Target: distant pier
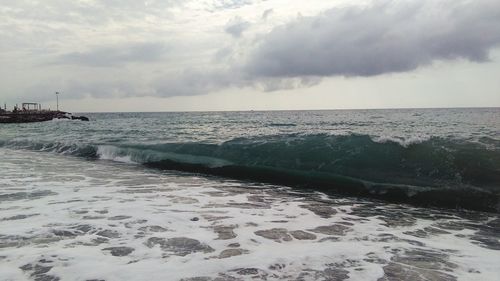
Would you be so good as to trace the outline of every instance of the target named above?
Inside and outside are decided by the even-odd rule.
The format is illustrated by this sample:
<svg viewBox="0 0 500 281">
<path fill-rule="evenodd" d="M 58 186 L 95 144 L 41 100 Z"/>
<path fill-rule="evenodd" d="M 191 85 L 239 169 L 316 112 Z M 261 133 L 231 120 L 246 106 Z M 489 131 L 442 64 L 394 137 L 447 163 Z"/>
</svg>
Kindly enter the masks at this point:
<svg viewBox="0 0 500 281">
<path fill-rule="evenodd" d="M 81 116 L 80 117 L 68 116 L 68 112 L 61 111 L 57 110 L 56 111 L 52 110 L 42 109 L 40 104 L 36 103 L 23 103 L 21 109 L 16 105 L 12 111 L 8 111 L 4 106 L 4 110 L 0 108 L 0 123 L 27 123 L 49 121 L 55 119 L 76 119 L 86 121 L 88 121 L 88 118 Z"/>
<path fill-rule="evenodd" d="M 0 113 L 0 123 L 22 123 L 39 122 L 48 121 L 65 115 L 65 112 L 59 111 L 52 111 L 46 110 L 48 111 L 26 112 L 4 112 Z"/>
</svg>

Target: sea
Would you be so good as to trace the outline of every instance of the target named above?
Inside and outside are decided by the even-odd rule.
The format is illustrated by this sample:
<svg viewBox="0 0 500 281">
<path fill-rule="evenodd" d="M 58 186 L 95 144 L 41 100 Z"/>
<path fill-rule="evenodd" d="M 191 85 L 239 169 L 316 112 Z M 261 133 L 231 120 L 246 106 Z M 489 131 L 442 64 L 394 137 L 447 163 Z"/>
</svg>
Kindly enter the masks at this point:
<svg viewBox="0 0 500 281">
<path fill-rule="evenodd" d="M 500 280 L 500 108 L 390 109 L 367 110 L 205 112 L 119 113 L 81 113 L 91 121 L 59 119 L 40 123 L 0 124 L 0 280 L 182 280 L 187 281 L 266 280 Z"/>
</svg>

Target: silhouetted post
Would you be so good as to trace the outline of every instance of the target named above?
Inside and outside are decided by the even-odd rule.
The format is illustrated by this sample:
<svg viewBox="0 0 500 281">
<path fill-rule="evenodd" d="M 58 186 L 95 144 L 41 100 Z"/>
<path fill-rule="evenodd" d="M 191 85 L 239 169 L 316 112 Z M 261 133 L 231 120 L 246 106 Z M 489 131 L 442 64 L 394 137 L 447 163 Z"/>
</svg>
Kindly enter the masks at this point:
<svg viewBox="0 0 500 281">
<path fill-rule="evenodd" d="M 59 111 L 58 104 L 59 106 L 58 99 L 59 92 L 56 92 L 56 101 L 57 111 Z"/>
</svg>

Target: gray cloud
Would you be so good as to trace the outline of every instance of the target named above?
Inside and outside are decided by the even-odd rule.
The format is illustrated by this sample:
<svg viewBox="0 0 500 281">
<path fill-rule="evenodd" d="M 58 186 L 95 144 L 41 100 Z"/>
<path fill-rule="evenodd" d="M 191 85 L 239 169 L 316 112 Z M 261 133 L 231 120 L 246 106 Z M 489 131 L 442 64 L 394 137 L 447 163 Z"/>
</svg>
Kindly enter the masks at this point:
<svg viewBox="0 0 500 281">
<path fill-rule="evenodd" d="M 55 64 L 70 64 L 105 67 L 114 66 L 132 62 L 154 62 L 163 59 L 168 49 L 166 45 L 160 42 L 137 43 L 126 44 L 122 46 L 104 47 L 99 47 L 83 52 L 74 52 L 62 55 L 57 58 Z"/>
<path fill-rule="evenodd" d="M 410 71 L 438 60 L 449 60 L 461 58 L 477 62 L 483 62 L 488 60 L 489 51 L 500 43 L 500 2 L 496 0 L 487 0 L 469 1 L 457 0 L 435 1 L 378 1 L 367 7 L 334 8 L 314 17 L 300 17 L 286 25 L 278 27 L 263 37 L 259 45 L 250 55 L 245 71 L 255 77 L 278 77 L 327 76 L 372 76 L 386 73 Z"/>
<path fill-rule="evenodd" d="M 240 72 L 233 72 L 231 69 L 222 67 L 214 67 L 210 68 L 190 68 L 158 78 L 153 84 L 155 90 L 155 94 L 159 96 L 190 96 L 206 94 L 213 91 L 232 86 L 241 87 L 249 84 L 250 82 L 245 80 L 245 79 Z"/>
<path fill-rule="evenodd" d="M 14 81 L 0 85 L 0 90 L 12 92 L 14 98 L 24 95 L 34 100 L 43 91 L 50 99 L 56 89 L 68 97 L 176 96 L 199 95 L 231 87 L 250 87 L 264 91 L 309 87 L 320 82 L 323 76 L 369 76 L 397 72 L 407 72 L 440 60 L 464 59 L 476 62 L 488 61 L 490 50 L 500 43 L 500 2 L 496 0 L 438 0 L 374 1 L 371 5 L 334 8 L 314 16 L 293 18 L 288 24 L 276 26 L 266 34 L 254 35 L 269 29 L 275 21 L 264 21 L 273 12 L 272 8 L 263 12 L 256 6 L 252 13 L 241 15 L 252 20 L 252 32 L 245 32 L 251 24 L 234 14 L 240 14 L 240 10 L 233 10 L 253 3 L 249 0 L 210 0 L 203 2 L 174 0 L 168 1 L 103 0 L 87 1 L 65 1 L 55 0 L 39 2 L 24 0 L 14 1 L 0 0 L 0 4 L 10 8 L 0 9 L 0 30 L 5 40 L 0 40 L 0 50 L 8 60 L 4 65 L 6 81 Z M 229 40 L 221 31 L 220 23 L 232 18 L 223 28 L 229 34 L 239 40 Z M 208 23 L 214 16 L 213 12 L 220 13 L 224 21 L 217 21 L 215 26 Z M 280 11 L 280 22 L 288 15 L 298 11 Z M 188 9 L 177 9 L 184 4 Z M 207 5 L 213 10 L 207 12 Z M 119 43 L 137 40 L 132 43 Z"/>
<path fill-rule="evenodd" d="M 22 98 L 25 101 L 35 101 L 45 103 L 50 101 L 54 101 L 56 91 L 60 93 L 60 99 L 79 99 L 87 97 L 114 98 L 137 96 L 152 94 L 149 92 L 144 92 L 145 88 L 131 80 L 127 81 L 117 79 L 113 81 L 105 79 L 88 81 L 74 77 L 72 78 L 68 78 L 39 82 L 25 89 Z"/>
<path fill-rule="evenodd" d="M 267 20 L 268 17 L 272 14 L 274 10 L 272 9 L 268 9 L 264 11 L 262 15 L 262 19 Z"/>
<path fill-rule="evenodd" d="M 3 20 L 13 18 L 17 20 L 28 19 L 30 22 L 35 21 L 39 21 L 44 24 L 51 23 L 49 24 L 59 23 L 66 24 L 68 23 L 82 25 L 103 25 L 112 22 L 114 23 L 143 18 L 145 14 L 154 15 L 169 16 L 171 9 L 181 6 L 188 1 L 180 0 L 151 0 L 147 1 L 127 0 L 106 0 L 84 1 L 71 1 L 49 0 L 42 1 L 22 0 L 13 1 L 7 0 L 0 0 L 0 7 L 4 7 L 7 9 L 0 9 L 0 15 Z"/>
<path fill-rule="evenodd" d="M 250 27 L 250 23 L 246 21 L 239 17 L 236 17 L 228 22 L 225 27 L 226 32 L 234 37 L 240 37 L 244 31 Z"/>
<path fill-rule="evenodd" d="M 216 65 L 207 65 L 203 67 L 189 66 L 156 78 L 150 85 L 151 89 L 148 93 L 159 96 L 180 96 L 204 94 L 229 87 L 253 87 L 260 90 L 269 91 L 307 87 L 318 84 L 322 77 L 335 76 L 371 76 L 389 73 L 410 71 L 438 60 L 466 59 L 477 62 L 487 61 L 489 50 L 500 44 L 500 2 L 487 0 L 469 1 L 452 0 L 436 1 L 378 1 L 369 6 L 354 6 L 330 9 L 314 17 L 300 17 L 287 24 L 276 27 L 270 32 L 253 40 L 242 39 L 243 43 L 225 47 L 214 53 Z M 108 64 L 123 61 L 147 61 L 160 56 L 160 52 L 127 51 L 110 56 Z M 106 50 L 83 55 L 79 54 L 66 57 L 66 61 L 97 63 L 116 50 Z M 242 37 L 248 23 L 240 18 L 235 18 L 226 25 L 226 32 L 236 37 Z M 162 49 L 161 45 L 152 49 Z M 146 52 L 148 57 L 142 57 Z"/>
<path fill-rule="evenodd" d="M 216 9 L 235 9 L 248 5 L 252 4 L 253 1 L 251 0 L 213 0 L 213 7 Z"/>
</svg>

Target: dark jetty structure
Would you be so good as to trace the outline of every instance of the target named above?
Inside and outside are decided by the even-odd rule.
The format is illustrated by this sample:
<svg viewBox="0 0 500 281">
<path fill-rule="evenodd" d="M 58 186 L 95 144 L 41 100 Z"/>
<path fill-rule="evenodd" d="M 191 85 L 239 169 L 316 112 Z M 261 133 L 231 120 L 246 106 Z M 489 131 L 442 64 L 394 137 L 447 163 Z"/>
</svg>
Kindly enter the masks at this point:
<svg viewBox="0 0 500 281">
<path fill-rule="evenodd" d="M 36 103 L 23 103 L 21 109 L 16 105 L 12 111 L 7 111 L 6 107 L 3 109 L 0 108 L 0 123 L 23 123 L 40 122 L 47 121 L 55 119 L 71 119 L 76 120 L 89 121 L 88 117 L 80 116 L 72 116 L 70 113 L 58 110 L 42 109 L 40 104 Z"/>
</svg>

